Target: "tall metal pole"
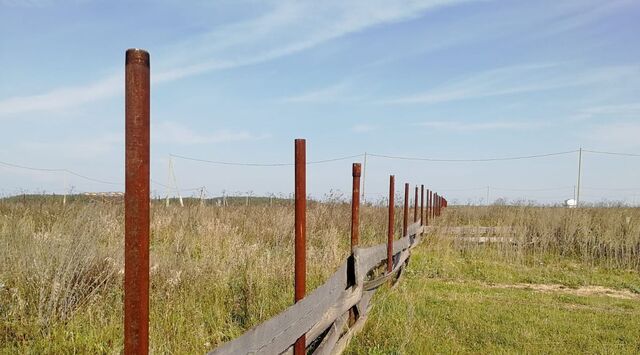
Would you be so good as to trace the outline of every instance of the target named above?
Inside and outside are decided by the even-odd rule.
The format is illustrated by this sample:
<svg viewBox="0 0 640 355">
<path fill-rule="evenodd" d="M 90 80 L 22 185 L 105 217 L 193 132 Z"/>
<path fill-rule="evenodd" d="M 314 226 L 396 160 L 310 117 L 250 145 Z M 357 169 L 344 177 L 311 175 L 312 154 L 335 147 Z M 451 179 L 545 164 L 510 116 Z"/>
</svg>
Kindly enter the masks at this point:
<svg viewBox="0 0 640 355">
<path fill-rule="evenodd" d="M 420 214 L 420 221 L 421 221 L 420 225 L 423 226 L 425 221 L 424 216 L 424 185 L 421 185 L 421 191 Z"/>
<path fill-rule="evenodd" d="M 351 235 L 351 252 L 353 253 L 359 242 L 359 218 L 360 196 L 360 186 L 361 168 L 361 164 L 355 162 L 352 167 L 352 176 L 353 180 L 352 185 L 352 204 Z"/>
<path fill-rule="evenodd" d="M 581 147 L 579 148 L 578 167 L 577 187 L 576 194 L 576 207 L 579 207 L 580 203 L 580 190 L 581 180 L 582 160 L 582 149 Z"/>
<path fill-rule="evenodd" d="M 408 220 L 409 200 L 409 184 L 405 182 L 404 197 L 403 219 L 403 226 L 402 235 L 403 237 L 407 235 L 408 225 Z"/>
<path fill-rule="evenodd" d="M 489 204 L 489 196 L 490 186 L 487 186 L 486 202 L 487 207 Z"/>
<path fill-rule="evenodd" d="M 429 197 L 428 210 L 429 218 L 432 219 L 433 219 L 433 191 L 431 190 L 429 190 Z"/>
<path fill-rule="evenodd" d="M 124 354 L 148 354 L 149 292 L 149 275 L 150 183 L 150 58 L 148 52 L 140 49 L 130 49 L 126 51 L 125 88 L 125 249 L 124 328 Z"/>
<path fill-rule="evenodd" d="M 68 187 L 67 180 L 67 173 L 65 170 L 63 173 L 64 184 L 63 197 L 63 206 L 66 205 L 66 199 Z"/>
<path fill-rule="evenodd" d="M 426 196 L 426 201 L 425 220 L 425 225 L 428 225 L 429 223 L 430 215 L 430 197 L 431 193 L 430 189 L 427 189 Z"/>
<path fill-rule="evenodd" d="M 415 188 L 414 203 L 414 215 L 413 222 L 415 223 L 417 222 L 418 210 L 418 194 L 419 190 L 417 185 Z"/>
<path fill-rule="evenodd" d="M 393 250 L 394 224 L 395 223 L 394 216 L 394 204 L 395 206 L 394 197 L 394 191 L 395 179 L 394 175 L 390 175 L 389 198 L 388 224 L 387 256 L 387 270 L 390 274 L 393 268 Z"/>
<path fill-rule="evenodd" d="M 294 298 L 296 303 L 304 298 L 306 289 L 306 141 L 303 139 L 295 139 L 295 243 L 295 252 L 294 289 L 295 287 Z M 306 335 L 302 335 L 295 343 L 294 348 L 294 355 L 304 355 L 306 351 L 305 347 Z"/>
</svg>

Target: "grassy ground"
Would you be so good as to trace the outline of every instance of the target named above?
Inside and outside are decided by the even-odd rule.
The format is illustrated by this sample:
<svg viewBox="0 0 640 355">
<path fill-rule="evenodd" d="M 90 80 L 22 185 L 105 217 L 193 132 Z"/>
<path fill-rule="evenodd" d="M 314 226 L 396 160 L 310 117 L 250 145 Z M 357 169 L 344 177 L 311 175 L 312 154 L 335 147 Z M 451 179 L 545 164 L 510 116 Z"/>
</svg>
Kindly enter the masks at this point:
<svg viewBox="0 0 640 355">
<path fill-rule="evenodd" d="M 375 297 L 373 311 L 363 331 L 351 343 L 347 354 L 495 353 L 621 353 L 638 354 L 640 349 L 640 274 L 632 270 L 615 270 L 588 266 L 571 259 L 531 259 L 525 263 L 506 262 L 501 252 L 491 247 L 459 248 L 453 243 L 436 239 L 417 247 L 412 257 L 404 279 L 394 289 L 384 288 Z"/>
<path fill-rule="evenodd" d="M 419 247 L 402 282 L 395 291 L 383 290 L 376 297 L 374 311 L 363 333 L 353 342 L 350 353 L 495 352 L 540 352 L 583 351 L 638 352 L 638 298 L 629 297 L 640 291 L 640 211 L 625 208 L 568 210 L 564 209 L 522 207 L 470 208 L 450 208 L 435 224 L 517 226 L 516 243 L 484 247 L 444 237 Z M 201 354 L 275 315 L 293 303 L 293 207 L 285 199 L 271 205 L 265 202 L 248 206 L 237 204 L 227 207 L 189 203 L 183 208 L 156 203 L 152 205 L 151 238 L 150 343 L 152 353 Z M 122 352 L 123 290 L 123 209 L 120 199 L 71 199 L 63 208 L 59 198 L 24 197 L 0 202 L 0 353 L 118 353 Z M 349 253 L 350 205 L 337 200 L 329 203 L 310 203 L 307 217 L 308 291 L 313 290 L 331 275 Z M 365 205 L 361 210 L 361 242 L 365 247 L 386 241 L 386 208 Z M 580 286 L 598 285 L 617 290 L 626 298 L 578 293 Z M 566 285 L 570 290 L 529 291 L 520 284 L 543 285 Z M 402 208 L 397 209 L 396 230 L 400 230 Z"/>
<path fill-rule="evenodd" d="M 151 243 L 150 343 L 152 353 L 203 353 L 277 314 L 293 303 L 293 206 L 285 204 L 218 207 L 210 205 L 189 204 L 183 208 L 156 203 L 152 206 Z M 120 353 L 123 348 L 123 208 L 119 201 L 74 201 L 62 207 L 60 200 L 31 198 L 0 202 L 0 349 L 0 353 Z M 349 255 L 350 205 L 337 202 L 328 204 L 309 203 L 307 245 L 308 287 L 310 291 L 323 283 Z M 363 210 L 362 242 L 367 245 L 383 243 L 386 223 L 384 209 L 366 206 Z"/>
</svg>

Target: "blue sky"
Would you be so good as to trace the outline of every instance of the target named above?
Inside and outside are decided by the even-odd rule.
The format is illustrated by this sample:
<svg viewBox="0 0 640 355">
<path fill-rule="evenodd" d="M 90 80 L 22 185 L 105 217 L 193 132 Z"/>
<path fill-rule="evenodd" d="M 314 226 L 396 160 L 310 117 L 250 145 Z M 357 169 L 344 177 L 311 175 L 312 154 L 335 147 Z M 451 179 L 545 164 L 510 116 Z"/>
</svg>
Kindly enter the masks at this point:
<svg viewBox="0 0 640 355">
<path fill-rule="evenodd" d="M 66 169 L 101 180 L 123 182 L 124 155 L 124 51 L 130 47 L 146 48 L 152 55 L 152 179 L 166 185 L 169 153 L 203 159 L 245 162 L 292 162 L 294 138 L 306 138 L 309 161 L 367 153 L 452 159 L 504 157 L 586 149 L 640 154 L 640 48 L 638 44 L 640 5 L 637 1 L 332 1 L 185 1 L 0 0 L 0 118 L 3 134 L 0 161 L 35 167 Z M 423 183 L 461 202 L 485 200 L 488 185 L 491 198 L 530 199 L 552 203 L 572 196 L 577 175 L 577 152 L 539 159 L 493 162 L 438 162 L 393 160 L 368 157 L 365 189 L 373 200 L 386 191 L 389 173 L 395 174 L 398 182 Z M 290 167 L 231 167 L 174 159 L 177 184 L 184 189 L 206 186 L 210 196 L 222 193 L 292 193 L 294 170 Z M 640 202 L 640 158 L 584 153 L 583 198 L 587 200 L 616 199 Z M 42 190 L 61 193 L 66 183 L 76 191 L 120 191 L 123 186 L 102 184 L 59 172 L 43 172 L 0 166 L 0 194 Z M 308 191 L 315 196 L 350 189 L 350 163 L 356 159 L 308 166 Z M 164 186 L 153 184 L 157 194 L 165 194 Z"/>
</svg>

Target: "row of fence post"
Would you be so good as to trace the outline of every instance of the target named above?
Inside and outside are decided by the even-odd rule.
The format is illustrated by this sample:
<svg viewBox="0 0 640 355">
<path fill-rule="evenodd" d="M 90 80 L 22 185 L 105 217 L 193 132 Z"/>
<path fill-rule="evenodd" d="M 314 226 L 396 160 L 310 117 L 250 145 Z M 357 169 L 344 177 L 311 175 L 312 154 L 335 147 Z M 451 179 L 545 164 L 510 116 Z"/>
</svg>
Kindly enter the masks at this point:
<svg viewBox="0 0 640 355">
<path fill-rule="evenodd" d="M 130 49 L 126 51 L 125 70 L 125 206 L 125 269 L 124 292 L 124 354 L 148 354 L 149 296 L 149 243 L 150 209 L 150 60 L 148 52 L 140 49 Z M 306 140 L 296 138 L 294 155 L 295 165 L 295 232 L 294 303 L 305 298 L 306 286 Z M 440 215 L 442 208 L 446 207 L 447 200 L 427 189 L 426 215 L 424 203 L 425 198 L 424 185 L 421 185 L 421 202 L 418 208 L 418 187 L 415 188 L 413 221 L 417 222 L 419 208 L 421 225 L 426 225 L 435 217 Z M 361 168 L 360 163 L 354 163 L 352 167 L 353 184 L 352 189 L 351 246 L 352 255 L 359 243 L 360 186 Z M 393 268 L 393 253 L 395 206 L 394 189 L 395 177 L 391 174 L 389 189 L 389 205 L 387 251 L 387 271 L 391 272 Z M 409 184 L 405 184 L 403 232 L 403 237 L 408 234 Z M 303 334 L 293 345 L 295 355 L 305 354 L 305 336 Z"/>
<path fill-rule="evenodd" d="M 294 301 L 298 302 L 304 298 L 305 291 L 306 255 L 306 169 L 306 141 L 302 139 L 295 139 L 295 150 L 295 230 L 295 290 Z M 418 185 L 415 187 L 414 206 L 413 205 L 414 214 L 413 219 L 414 223 L 418 222 L 418 211 L 420 211 L 420 225 L 427 225 L 429 220 L 428 214 L 431 214 L 431 219 L 440 215 L 442 208 L 446 206 L 446 200 L 438 194 L 428 190 L 427 204 L 426 208 L 427 216 L 425 216 L 424 196 L 424 185 L 421 185 L 420 205 L 418 205 L 419 191 Z M 352 256 L 359 243 L 360 180 L 361 174 L 361 163 L 354 163 L 352 167 L 351 240 L 351 250 Z M 387 255 L 387 273 L 393 272 L 393 249 L 395 218 L 395 176 L 390 174 L 389 187 L 388 214 Z M 405 182 L 405 188 L 402 238 L 408 234 L 408 215 L 410 207 L 409 194 L 410 185 Z M 305 344 L 306 340 L 303 334 L 294 345 L 294 355 L 301 355 L 306 353 Z M 351 320 L 355 322 L 354 314 L 350 313 Z"/>
</svg>

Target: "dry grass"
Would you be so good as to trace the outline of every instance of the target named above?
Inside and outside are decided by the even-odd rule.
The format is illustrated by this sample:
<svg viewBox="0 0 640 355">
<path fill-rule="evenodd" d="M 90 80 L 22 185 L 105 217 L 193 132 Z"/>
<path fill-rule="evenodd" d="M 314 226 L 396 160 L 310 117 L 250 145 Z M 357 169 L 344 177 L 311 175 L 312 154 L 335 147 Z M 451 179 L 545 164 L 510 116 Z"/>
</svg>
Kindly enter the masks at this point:
<svg viewBox="0 0 640 355">
<path fill-rule="evenodd" d="M 458 226 L 486 226 L 509 227 L 514 231 L 507 235 L 500 233 L 493 236 L 488 235 L 492 241 L 503 237 L 507 242 L 502 243 L 489 243 L 484 247 L 498 250 L 502 257 L 511 262 L 529 262 L 552 258 L 569 258 L 590 265 L 611 268 L 640 270 L 640 208 L 592 208 L 570 209 L 558 207 L 544 207 L 492 206 L 490 207 L 461 207 L 449 208 L 443 218 L 437 221 L 437 225 Z M 477 250 L 478 246 L 473 243 L 465 243 L 463 237 L 453 241 L 458 247 L 471 251 Z"/>
<path fill-rule="evenodd" d="M 151 268 L 151 343 L 153 352 L 200 353 L 239 335 L 245 330 L 280 312 L 293 302 L 293 208 L 290 204 L 219 207 L 194 204 L 182 208 L 156 203 L 152 207 Z M 59 201 L 0 201 L 0 284 L 0 315 L 2 322 L 0 337 L 4 350 L 30 350 L 38 352 L 118 352 L 122 349 L 123 209 L 120 203 L 76 202 L 62 207 Z M 347 256 L 349 248 L 350 205 L 337 201 L 327 204 L 311 203 L 308 212 L 308 288 L 313 289 L 322 283 Z M 385 212 L 382 208 L 364 207 L 363 212 L 362 243 L 371 245 L 383 242 L 386 228 Z"/>
<path fill-rule="evenodd" d="M 153 353 L 196 353 L 206 351 L 280 312 L 292 303 L 293 287 L 293 206 L 281 201 L 276 205 L 263 204 L 225 207 L 190 205 L 184 208 L 154 204 L 152 210 L 151 273 L 151 345 Z M 71 353 L 118 353 L 122 351 L 123 209 L 120 203 L 75 201 L 63 207 L 58 200 L 32 199 L 25 201 L 0 201 L 0 352 Z M 517 245 L 486 246 L 499 250 L 499 255 L 512 261 L 527 261 L 531 255 L 577 258 L 582 261 L 617 268 L 638 268 L 639 228 L 637 211 L 620 209 L 602 210 L 576 210 L 496 207 L 491 209 L 473 208 L 450 208 L 438 224 L 512 225 L 523 227 Z M 308 214 L 308 289 L 313 289 L 323 282 L 347 256 L 349 248 L 350 206 L 335 199 L 329 203 L 310 203 Z M 386 208 L 368 206 L 362 208 L 361 242 L 366 246 L 384 242 L 386 233 Z M 400 230 L 401 212 L 399 207 L 396 230 Z"/>
</svg>

